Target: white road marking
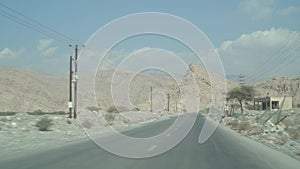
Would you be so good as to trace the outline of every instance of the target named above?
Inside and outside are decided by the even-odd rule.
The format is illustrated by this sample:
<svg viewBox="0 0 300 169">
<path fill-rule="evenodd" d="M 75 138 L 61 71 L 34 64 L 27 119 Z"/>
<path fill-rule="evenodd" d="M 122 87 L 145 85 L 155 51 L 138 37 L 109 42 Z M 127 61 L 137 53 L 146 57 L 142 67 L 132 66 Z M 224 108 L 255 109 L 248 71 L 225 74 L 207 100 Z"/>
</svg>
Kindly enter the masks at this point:
<svg viewBox="0 0 300 169">
<path fill-rule="evenodd" d="M 147 150 L 150 151 L 154 150 L 154 149 L 158 146 L 154 145 L 152 146 Z"/>
<path fill-rule="evenodd" d="M 171 134 L 169 133 L 165 136 L 169 137 Z"/>
</svg>

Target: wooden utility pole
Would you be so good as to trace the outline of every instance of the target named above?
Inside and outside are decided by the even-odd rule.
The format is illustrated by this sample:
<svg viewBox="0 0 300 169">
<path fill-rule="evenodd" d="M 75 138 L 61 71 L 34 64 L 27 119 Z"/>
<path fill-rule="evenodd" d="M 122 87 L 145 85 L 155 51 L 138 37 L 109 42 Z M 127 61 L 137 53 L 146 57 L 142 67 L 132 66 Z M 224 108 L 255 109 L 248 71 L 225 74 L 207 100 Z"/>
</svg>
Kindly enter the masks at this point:
<svg viewBox="0 0 300 169">
<path fill-rule="evenodd" d="M 175 102 L 176 100 L 175 105 L 175 111 L 177 114 L 177 107 L 178 101 L 178 97 L 176 95 L 176 99 Z"/>
<path fill-rule="evenodd" d="M 170 111 L 170 94 L 168 92 L 167 97 L 167 111 Z"/>
<path fill-rule="evenodd" d="M 153 89 L 151 85 L 150 90 L 150 111 L 153 112 L 153 95 L 152 97 Z"/>
<path fill-rule="evenodd" d="M 70 66 L 69 79 L 69 101 L 68 105 L 69 109 L 69 118 L 72 118 L 72 106 L 73 108 L 72 101 L 72 78 L 73 80 L 72 75 L 73 77 L 72 65 L 73 59 L 71 55 L 70 57 L 70 64 L 69 68 Z"/>
<path fill-rule="evenodd" d="M 78 74 L 78 45 L 72 46 L 73 45 L 69 45 L 69 47 L 73 47 L 75 50 L 74 68 L 75 66 L 74 73 L 72 70 L 72 66 L 71 61 L 72 63 L 73 59 L 70 59 L 70 74 L 71 74 L 73 75 L 69 77 L 72 78 L 72 82 L 74 83 L 74 93 L 73 97 L 74 95 L 73 103 L 72 108 L 73 106 L 73 116 L 76 120 L 77 116 L 77 90 Z M 72 98 L 72 92 L 70 92 L 70 98 Z M 71 88 L 72 88 L 71 84 L 70 87 Z M 71 108 L 70 111 L 72 111 Z M 72 117 L 72 115 L 69 116 Z"/>
<path fill-rule="evenodd" d="M 76 120 L 77 116 L 77 90 L 78 74 L 78 45 L 75 45 L 75 68 L 74 83 L 74 117 Z"/>
</svg>

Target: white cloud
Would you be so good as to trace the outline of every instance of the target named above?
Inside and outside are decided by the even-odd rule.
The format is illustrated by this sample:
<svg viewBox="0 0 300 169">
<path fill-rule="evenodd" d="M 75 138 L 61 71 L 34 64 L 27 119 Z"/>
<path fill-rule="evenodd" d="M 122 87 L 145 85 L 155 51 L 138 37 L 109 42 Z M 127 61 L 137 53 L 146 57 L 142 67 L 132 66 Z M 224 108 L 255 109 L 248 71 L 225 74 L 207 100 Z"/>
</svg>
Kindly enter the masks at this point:
<svg viewBox="0 0 300 169">
<path fill-rule="evenodd" d="M 0 59 L 3 58 L 1 59 L 6 58 L 14 58 L 19 56 L 25 52 L 25 48 L 22 48 L 17 51 L 14 51 L 8 48 L 4 48 L 4 49 L 0 51 Z"/>
<path fill-rule="evenodd" d="M 250 16 L 254 20 L 259 20 L 271 18 L 273 16 L 284 16 L 292 14 L 300 11 L 300 8 L 298 7 L 291 6 L 283 8 L 277 7 L 276 2 L 276 0 L 245 0 L 240 3 L 239 7 L 241 11 Z"/>
<path fill-rule="evenodd" d="M 67 54 L 63 54 L 58 57 L 54 58 L 48 57 L 50 58 L 44 58 L 41 60 L 37 62 L 26 65 L 25 64 L 23 68 L 33 70 L 35 70 L 42 73 L 53 74 L 64 74 L 68 73 L 69 69 L 69 57 Z"/>
<path fill-rule="evenodd" d="M 297 71 L 300 73 L 299 66 L 292 60 L 296 60 L 299 58 L 300 46 L 300 36 L 299 32 L 286 29 L 277 29 L 273 28 L 269 30 L 257 31 L 250 34 L 244 34 L 235 40 L 223 42 L 219 48 L 218 52 L 224 64 L 227 75 L 228 74 L 250 73 L 257 72 L 262 69 L 261 73 L 265 75 L 275 75 L 279 72 L 273 72 L 279 68 L 284 69 L 289 73 Z M 293 70 L 290 68 L 294 68 Z"/>
<path fill-rule="evenodd" d="M 43 39 L 39 40 L 39 42 L 37 46 L 37 49 L 41 56 L 46 57 L 53 56 L 57 50 L 58 48 L 58 46 L 53 46 L 54 40 L 52 39 Z"/>
<path fill-rule="evenodd" d="M 42 51 L 49 47 L 52 43 L 53 45 L 54 40 L 52 39 L 41 39 L 39 42 L 37 47 L 38 51 Z"/>
<path fill-rule="evenodd" d="M 57 50 L 59 48 L 57 47 L 51 47 L 46 49 L 42 51 L 41 50 L 41 55 L 45 57 L 53 56 Z"/>
<path fill-rule="evenodd" d="M 278 10 L 277 9 L 277 14 L 280 15 L 284 16 L 287 15 L 288 15 L 299 12 L 300 10 L 300 8 L 298 7 L 291 6 L 286 8 L 285 8 Z"/>
<path fill-rule="evenodd" d="M 94 68 L 98 66 L 98 69 L 103 70 L 109 70 L 116 69 L 119 65 L 120 67 L 118 68 L 134 71 L 142 65 L 152 64 L 152 66 L 158 65 L 162 65 L 167 66 L 167 68 L 176 74 L 176 76 L 182 76 L 185 72 L 185 70 L 181 69 L 178 65 L 180 59 L 182 60 L 182 64 L 186 64 L 187 67 L 191 63 L 201 64 L 200 59 L 193 53 L 185 51 L 186 52 L 174 52 L 172 56 L 167 50 L 145 47 L 140 49 L 131 51 L 125 50 L 112 50 L 108 52 L 108 49 L 105 49 L 101 51 L 97 51 L 91 50 L 87 48 L 82 51 L 80 57 L 80 69 L 84 71 L 90 71 Z M 100 56 L 102 56 L 107 52 L 104 59 L 100 61 Z"/>
</svg>

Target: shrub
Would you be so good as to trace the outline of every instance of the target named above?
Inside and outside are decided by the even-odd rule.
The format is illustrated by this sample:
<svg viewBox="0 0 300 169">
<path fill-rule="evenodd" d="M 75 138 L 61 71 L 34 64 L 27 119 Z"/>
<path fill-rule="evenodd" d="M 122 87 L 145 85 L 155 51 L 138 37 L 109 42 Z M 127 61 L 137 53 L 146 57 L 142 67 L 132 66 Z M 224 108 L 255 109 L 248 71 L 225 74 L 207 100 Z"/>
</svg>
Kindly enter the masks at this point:
<svg viewBox="0 0 300 169">
<path fill-rule="evenodd" d="M 247 103 L 246 105 L 245 103 L 245 108 L 249 110 L 254 110 L 254 105 Z"/>
<path fill-rule="evenodd" d="M 27 114 L 32 115 L 44 115 L 44 112 L 41 110 L 36 110 L 33 112 L 27 112 Z"/>
<path fill-rule="evenodd" d="M 53 115 L 65 115 L 69 113 L 62 111 L 55 111 L 53 112 L 47 112 L 44 114 Z"/>
<path fill-rule="evenodd" d="M 236 119 L 233 120 L 228 123 L 229 126 L 230 124 L 232 128 L 235 129 L 237 128 L 238 124 L 238 120 Z"/>
<path fill-rule="evenodd" d="M 100 112 L 101 108 L 94 106 L 90 106 L 86 107 L 86 109 L 93 112 L 94 111 L 98 112 L 99 110 Z"/>
<path fill-rule="evenodd" d="M 66 124 L 71 124 L 73 123 L 69 120 L 65 121 L 68 123 Z"/>
<path fill-rule="evenodd" d="M 290 137 L 294 140 L 299 140 L 300 138 L 300 136 L 299 129 L 291 128 L 287 130 L 288 133 Z"/>
<path fill-rule="evenodd" d="M 105 115 L 104 113 L 104 117 L 106 121 L 109 125 L 112 125 L 115 119 L 115 114 L 110 113 L 106 113 Z"/>
<path fill-rule="evenodd" d="M 283 137 L 284 138 L 278 138 L 274 140 L 274 143 L 278 145 L 282 146 L 287 143 L 288 139 Z"/>
<path fill-rule="evenodd" d="M 116 106 L 114 105 L 110 107 L 105 111 L 111 113 L 116 113 L 129 111 L 131 110 L 127 107 L 123 106 Z"/>
<path fill-rule="evenodd" d="M 294 119 L 294 125 L 300 125 L 300 116 L 296 116 Z"/>
<path fill-rule="evenodd" d="M 32 115 L 64 115 L 69 114 L 63 111 L 59 111 L 49 112 L 44 112 L 41 110 L 36 110 L 33 112 L 27 112 L 27 114 Z"/>
<path fill-rule="evenodd" d="M 238 125 L 238 130 L 242 131 L 247 130 L 249 130 L 251 127 L 250 123 L 247 121 L 241 121 Z"/>
<path fill-rule="evenodd" d="M 0 112 L 0 116 L 14 116 L 16 113 L 17 112 Z"/>
<path fill-rule="evenodd" d="M 51 119 L 49 119 L 45 117 L 46 118 L 43 118 L 37 122 L 35 126 L 39 128 L 39 131 L 49 131 L 50 126 L 54 125 L 53 124 L 53 120 Z"/>
<path fill-rule="evenodd" d="M 134 111 L 139 111 L 141 110 L 137 107 L 135 107 L 131 110 Z"/>
<path fill-rule="evenodd" d="M 287 129 L 291 126 L 293 126 L 293 120 L 288 117 L 289 118 L 284 119 L 282 122 L 287 128 Z"/>
<path fill-rule="evenodd" d="M 87 129 L 89 129 L 93 127 L 93 123 L 91 121 L 87 120 L 86 120 L 85 121 L 81 123 L 81 126 Z"/>
<path fill-rule="evenodd" d="M 119 112 L 116 106 L 112 106 L 108 108 L 107 111 L 107 112 L 112 113 L 118 113 Z"/>
</svg>

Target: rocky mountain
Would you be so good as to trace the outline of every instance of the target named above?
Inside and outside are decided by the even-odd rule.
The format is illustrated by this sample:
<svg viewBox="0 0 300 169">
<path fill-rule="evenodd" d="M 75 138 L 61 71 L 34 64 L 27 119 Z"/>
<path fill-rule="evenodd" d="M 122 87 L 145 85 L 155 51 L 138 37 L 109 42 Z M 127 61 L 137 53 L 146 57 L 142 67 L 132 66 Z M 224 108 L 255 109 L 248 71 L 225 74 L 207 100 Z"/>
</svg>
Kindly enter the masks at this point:
<svg viewBox="0 0 300 169">
<path fill-rule="evenodd" d="M 208 72 L 202 67 L 194 64 L 190 64 L 192 65 L 189 65 L 189 69 L 187 72 L 186 77 L 190 74 L 192 74 L 195 79 L 197 83 L 200 95 L 200 100 L 201 104 L 200 106 L 200 110 L 206 108 L 211 103 L 212 99 L 216 99 L 213 101 L 221 105 L 215 105 L 216 107 L 221 108 L 222 108 L 223 104 L 223 100 L 226 98 L 219 98 L 222 97 L 226 97 L 226 91 L 227 90 L 228 91 L 232 89 L 233 88 L 238 86 L 238 84 L 233 81 L 225 79 L 225 78 L 219 75 L 214 73 Z M 184 80 L 183 84 L 189 84 L 189 80 Z M 217 96 L 216 98 L 212 98 L 212 92 L 214 92 L 215 96 Z M 215 87 L 212 86 L 212 81 L 215 81 Z M 225 90 L 221 90 L 223 89 L 227 89 Z"/>
<path fill-rule="evenodd" d="M 104 111 L 115 105 L 119 108 L 132 110 L 136 108 L 140 110 L 149 110 L 150 108 L 151 87 L 152 87 L 153 109 L 157 111 L 162 110 L 166 108 L 167 100 L 167 94 L 169 94 L 171 105 L 174 106 L 174 101 L 176 97 L 175 91 L 178 87 L 176 79 L 149 75 L 145 74 L 135 74 L 134 72 L 126 71 L 120 71 L 116 72 L 110 71 L 102 71 L 97 73 L 97 79 L 95 83 L 96 95 L 98 104 Z M 130 103 L 126 102 L 129 99 Z"/>
<path fill-rule="evenodd" d="M 67 111 L 68 93 L 69 89 L 67 76 L 49 75 L 40 74 L 32 72 L 14 69 L 0 69 L 0 112 L 12 111 L 17 112 L 32 112 L 38 110 L 50 112 L 57 111 Z M 149 108 L 150 87 L 153 87 L 153 97 L 155 109 L 164 109 L 166 101 L 165 93 L 170 93 L 171 100 L 171 104 L 174 105 L 174 94 L 170 91 L 176 90 L 177 83 L 174 79 L 172 80 L 166 78 L 141 74 L 136 74 L 131 81 L 128 91 L 130 99 L 134 107 L 143 110 L 148 110 Z M 102 71 L 97 73 L 96 84 L 95 82 L 96 91 L 95 91 L 98 104 L 101 109 L 106 110 L 114 105 L 111 94 L 111 80 L 113 75 L 113 71 Z M 132 75 L 132 72 L 119 72 L 122 83 Z M 86 77 L 80 77 L 83 82 Z M 85 95 L 91 95 L 91 93 L 85 93 Z M 85 96 L 80 98 L 85 98 Z"/>
<path fill-rule="evenodd" d="M 24 71 L 13 69 L 0 69 L 0 112 L 10 111 L 21 112 L 34 111 L 40 109 L 46 111 L 50 111 L 65 110 L 66 105 L 68 96 L 67 84 L 68 84 L 67 78 L 62 76 L 42 75 L 34 72 Z"/>
<path fill-rule="evenodd" d="M 153 99 L 153 108 L 158 111 L 162 110 L 167 108 L 167 96 L 169 93 L 169 103 L 170 111 L 175 111 L 178 109 L 183 108 L 180 102 L 180 97 L 186 96 L 190 96 L 194 97 L 196 90 L 199 90 L 199 96 L 196 96 L 200 103 L 200 111 L 209 106 L 212 100 L 216 101 L 223 98 L 212 98 L 212 87 L 211 78 L 217 82 L 216 89 L 224 87 L 224 77 L 218 75 L 213 73 L 209 73 L 202 67 L 191 63 L 183 79 L 171 79 L 166 77 L 162 77 L 143 74 L 134 74 L 128 71 L 118 72 L 120 78 L 114 82 L 117 90 L 120 92 L 124 90 L 128 91 L 128 96 L 132 106 L 128 109 L 136 108 L 142 110 L 150 110 L 150 88 L 152 87 L 153 91 L 152 95 Z M 37 110 L 50 111 L 59 111 L 57 110 L 67 111 L 68 93 L 68 76 L 38 74 L 38 73 L 13 69 L 0 69 L 0 112 L 10 111 L 23 112 L 31 112 Z M 258 95 L 264 97 L 268 95 L 286 95 L 293 96 L 293 103 L 295 108 L 300 105 L 300 78 L 274 77 L 254 85 Z M 99 107 L 103 110 L 107 110 L 114 105 L 111 91 L 113 71 L 101 71 L 97 73 L 95 85 L 96 89 L 95 93 Z M 230 80 L 226 80 L 227 91 L 239 85 Z M 214 90 L 216 95 L 224 95 L 223 91 Z M 179 88 L 189 89 L 184 93 L 180 93 Z M 121 88 L 125 83 L 130 83 L 127 89 Z M 86 93 L 83 98 L 88 97 L 93 93 Z M 85 75 L 80 77 L 80 80 L 84 82 Z M 192 86 L 194 79 L 197 85 Z M 222 105 L 216 105 L 221 108 Z M 88 99 L 84 101 L 89 102 Z M 118 91 L 115 93 L 118 95 Z M 90 88 L 91 86 L 86 87 Z"/>
</svg>

